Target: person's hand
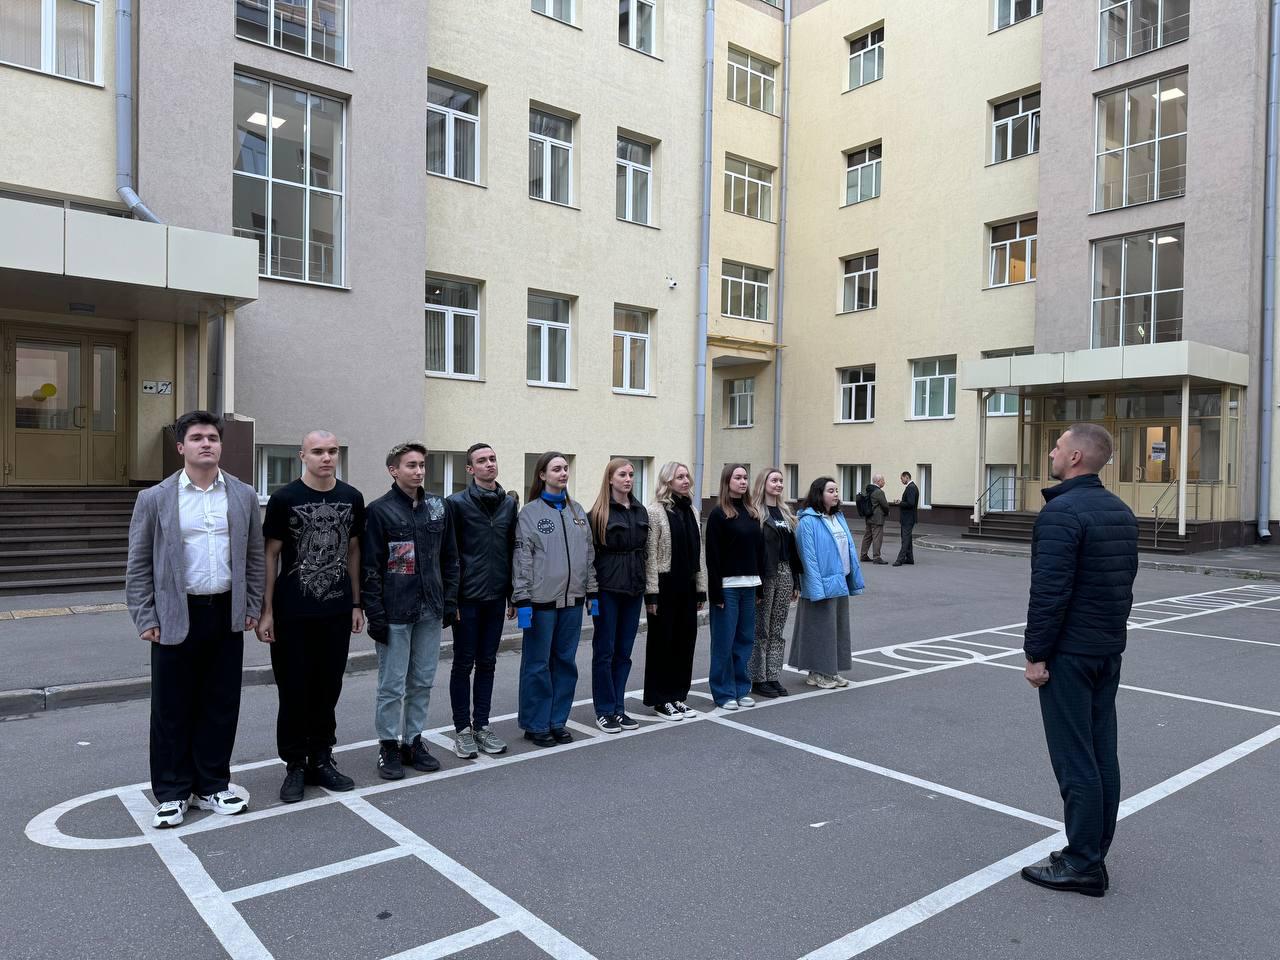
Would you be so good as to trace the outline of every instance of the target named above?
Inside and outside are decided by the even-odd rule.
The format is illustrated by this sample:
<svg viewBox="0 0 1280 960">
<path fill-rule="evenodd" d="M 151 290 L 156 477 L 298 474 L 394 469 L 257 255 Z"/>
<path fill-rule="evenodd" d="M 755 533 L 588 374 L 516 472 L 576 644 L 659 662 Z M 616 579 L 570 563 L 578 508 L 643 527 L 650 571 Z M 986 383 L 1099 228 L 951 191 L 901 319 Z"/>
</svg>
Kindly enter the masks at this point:
<svg viewBox="0 0 1280 960">
<path fill-rule="evenodd" d="M 363 632 L 365 625 L 365 616 L 363 608 L 353 608 L 352 613 L 351 629 L 353 634 L 359 634 Z"/>
<path fill-rule="evenodd" d="M 793 589 L 791 596 L 791 602 L 793 603 L 797 602 L 800 596 L 800 589 Z"/>
<path fill-rule="evenodd" d="M 140 639 L 152 643 L 159 643 L 160 637 L 160 630 L 157 626 L 143 631 L 140 635 Z"/>
<path fill-rule="evenodd" d="M 533 624 L 532 609 L 530 606 L 521 606 L 517 608 L 517 620 L 518 626 L 522 629 L 531 629 Z"/>
<path fill-rule="evenodd" d="M 376 642 L 385 643 L 389 636 L 389 623 L 385 620 L 367 620 L 366 627 L 369 638 Z"/>
<path fill-rule="evenodd" d="M 656 603 L 651 603 L 646 605 L 646 608 L 649 615 L 657 615 L 658 608 Z"/>
<path fill-rule="evenodd" d="M 508 605 L 506 609 L 506 619 L 509 620 L 515 619 L 517 614 L 517 610 L 515 606 Z"/>
<path fill-rule="evenodd" d="M 456 623 L 458 618 L 456 609 L 446 610 L 447 611 L 443 614 L 442 621 L 442 629 L 446 629 L 451 627 Z"/>
<path fill-rule="evenodd" d="M 246 617 L 244 629 L 247 631 L 255 631 L 259 622 L 257 618 L 251 617 Z"/>
<path fill-rule="evenodd" d="M 1025 676 L 1027 680 L 1033 687 L 1038 688 L 1049 682 L 1050 676 L 1046 662 L 1032 662 L 1028 661 L 1025 670 Z"/>
<path fill-rule="evenodd" d="M 255 632 L 259 641 L 265 643 L 269 644 L 274 642 L 274 621 L 272 613 L 266 613 L 258 622 L 257 628 Z"/>
</svg>

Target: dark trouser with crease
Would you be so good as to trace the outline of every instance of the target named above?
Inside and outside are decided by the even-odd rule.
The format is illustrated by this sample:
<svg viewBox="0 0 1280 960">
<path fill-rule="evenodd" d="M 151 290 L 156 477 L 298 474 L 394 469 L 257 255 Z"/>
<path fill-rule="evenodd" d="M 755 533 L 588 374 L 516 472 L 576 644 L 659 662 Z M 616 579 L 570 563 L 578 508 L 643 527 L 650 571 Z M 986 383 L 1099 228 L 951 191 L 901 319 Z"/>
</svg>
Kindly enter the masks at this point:
<svg viewBox="0 0 1280 960">
<path fill-rule="evenodd" d="M 1060 653 L 1048 660 L 1049 681 L 1038 690 L 1049 755 L 1064 803 L 1067 844 L 1063 857 L 1078 871 L 1090 871 L 1102 866 L 1114 836 L 1120 796 L 1120 774 L 1117 750 L 1117 721 L 1115 701 L 1119 683 L 1122 655 L 1090 656 Z"/>
<path fill-rule="evenodd" d="M 452 629 L 453 655 L 450 677 L 450 696 L 455 730 L 460 731 L 470 726 L 476 729 L 488 726 L 498 651 L 506 618 L 507 601 L 501 597 L 491 600 L 460 603 Z"/>
<path fill-rule="evenodd" d="M 348 657 L 353 615 L 347 611 L 335 616 L 278 620 L 274 624 L 275 641 L 270 645 L 271 664 L 279 696 L 277 723 L 277 747 L 280 758 L 291 766 L 328 757 L 336 740 L 336 707 L 341 691 Z"/>
<path fill-rule="evenodd" d="M 912 535 L 916 520 L 912 518 L 901 518 L 900 525 L 901 546 L 895 562 L 914 564 Z"/>
</svg>

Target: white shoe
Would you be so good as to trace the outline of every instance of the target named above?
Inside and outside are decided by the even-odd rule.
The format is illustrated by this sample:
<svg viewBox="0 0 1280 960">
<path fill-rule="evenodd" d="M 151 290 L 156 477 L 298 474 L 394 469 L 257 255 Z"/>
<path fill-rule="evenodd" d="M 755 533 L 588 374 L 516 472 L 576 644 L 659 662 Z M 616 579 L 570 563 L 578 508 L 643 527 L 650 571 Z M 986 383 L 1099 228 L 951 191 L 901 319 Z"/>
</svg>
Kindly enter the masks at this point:
<svg viewBox="0 0 1280 960">
<path fill-rule="evenodd" d="M 206 796 L 197 795 L 194 801 L 194 805 L 197 809 L 210 811 L 216 814 L 225 815 L 238 815 L 248 810 L 248 800 L 228 789 Z"/>
<path fill-rule="evenodd" d="M 740 707 L 736 700 L 731 699 L 720 705 L 721 709 L 728 711 L 736 711 Z"/>
<path fill-rule="evenodd" d="M 837 674 L 830 677 L 835 682 L 837 686 L 842 688 L 850 686 L 850 681 L 846 678 Z"/>
<path fill-rule="evenodd" d="M 180 825 L 188 808 L 188 800 L 176 800 L 163 802 L 157 809 L 152 822 L 154 828 L 171 828 Z"/>
<path fill-rule="evenodd" d="M 755 705 L 756 701 L 752 698 L 748 696 L 744 696 L 737 699 L 738 706 L 744 708 L 750 707 Z"/>
<path fill-rule="evenodd" d="M 808 685 L 817 687 L 821 689 L 833 689 L 840 685 L 834 680 L 821 673 L 811 672 L 804 682 Z"/>
</svg>

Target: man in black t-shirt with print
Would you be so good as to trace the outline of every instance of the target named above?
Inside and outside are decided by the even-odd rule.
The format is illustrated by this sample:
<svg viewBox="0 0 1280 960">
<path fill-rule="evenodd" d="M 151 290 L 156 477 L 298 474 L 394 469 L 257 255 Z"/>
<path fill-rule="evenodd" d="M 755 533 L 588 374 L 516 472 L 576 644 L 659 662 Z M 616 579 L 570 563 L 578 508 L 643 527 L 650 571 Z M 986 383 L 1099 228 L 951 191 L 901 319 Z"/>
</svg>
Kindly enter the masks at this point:
<svg viewBox="0 0 1280 960">
<path fill-rule="evenodd" d="M 365 504 L 359 491 L 335 477 L 341 449 L 334 434 L 317 429 L 306 436 L 300 451 L 304 474 L 270 496 L 263 525 L 267 571 L 263 613 L 256 632 L 260 640 L 271 645 L 272 668 L 279 695 L 276 748 L 288 768 L 279 795 L 285 804 L 301 801 L 305 783 L 339 791 L 352 790 L 355 783 L 336 768 L 331 750 L 336 742 L 335 711 L 347 662 L 351 632 L 361 633 L 365 623 L 359 595 L 360 540 L 365 520 Z"/>
</svg>

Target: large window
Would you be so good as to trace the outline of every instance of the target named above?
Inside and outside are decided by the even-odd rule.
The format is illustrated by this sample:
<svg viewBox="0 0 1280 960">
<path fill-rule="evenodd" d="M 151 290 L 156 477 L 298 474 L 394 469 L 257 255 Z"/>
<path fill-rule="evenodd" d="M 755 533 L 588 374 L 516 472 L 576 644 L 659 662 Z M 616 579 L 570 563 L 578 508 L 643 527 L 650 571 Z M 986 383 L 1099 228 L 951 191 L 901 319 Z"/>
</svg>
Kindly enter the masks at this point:
<svg viewBox="0 0 1280 960">
<path fill-rule="evenodd" d="M 1182 227 L 1095 242 L 1093 252 L 1093 318 L 1092 347 L 1097 347 L 1182 340 L 1183 276 L 1184 252 Z"/>
<path fill-rule="evenodd" d="M 956 356 L 946 356 L 912 361 L 912 386 L 913 398 L 912 417 L 919 419 L 932 419 L 954 417 L 956 408 Z"/>
<path fill-rule="evenodd" d="M 341 66 L 346 64 L 347 0 L 236 0 L 236 35 L 242 38 L 272 45 L 281 49 Z"/>
<path fill-rule="evenodd" d="M 641 394 L 648 393 L 649 375 L 649 355 L 651 314 L 647 311 L 631 307 L 615 306 L 614 312 L 613 359 L 613 387 L 615 392 Z"/>
<path fill-rule="evenodd" d="M 864 490 L 871 482 L 872 473 L 870 464 L 839 464 L 838 469 L 841 500 L 847 503 L 855 502 L 858 493 Z"/>
<path fill-rule="evenodd" d="M 531 0 L 531 9 L 535 12 L 570 24 L 574 23 L 574 0 Z"/>
<path fill-rule="evenodd" d="M 0 61 L 71 79 L 101 84 L 101 8 L 98 0 L 3 0 L 0 4 Z"/>
<path fill-rule="evenodd" d="M 654 52 L 656 0 L 619 0 L 619 43 L 650 55 Z"/>
<path fill-rule="evenodd" d="M 1097 97 L 1096 183 L 1095 210 L 1103 210 L 1184 195 L 1186 182 L 1186 141 L 1188 98 L 1187 73 L 1181 73 Z"/>
<path fill-rule="evenodd" d="M 882 78 L 884 65 L 884 27 L 882 26 L 856 37 L 850 41 L 849 71 L 849 89 L 852 90 Z"/>
<path fill-rule="evenodd" d="M 725 380 L 725 392 L 727 400 L 727 422 L 729 427 L 734 428 L 752 427 L 754 423 L 754 377 Z"/>
<path fill-rule="evenodd" d="M 1037 216 L 1017 221 L 991 226 L 989 285 L 995 287 L 1032 281 L 1036 280 L 1037 252 Z"/>
<path fill-rule="evenodd" d="M 879 197 L 881 189 L 881 173 L 882 145 L 878 143 L 846 154 L 846 204 L 852 204 Z"/>
<path fill-rule="evenodd" d="M 995 0 L 995 18 L 994 29 L 999 30 L 1041 13 L 1043 9 L 1043 0 Z"/>
<path fill-rule="evenodd" d="M 527 344 L 527 382 L 532 385 L 549 386 L 568 386 L 571 343 L 570 318 L 570 301 L 565 298 L 530 293 L 528 297 Z"/>
<path fill-rule="evenodd" d="M 743 51 L 728 48 L 728 98 L 769 113 L 774 113 L 775 83 L 775 66 Z"/>
<path fill-rule="evenodd" d="M 618 219 L 644 224 L 651 223 L 651 186 L 653 173 L 652 158 L 653 147 L 649 144 L 619 136 L 617 140 L 616 181 L 616 215 Z"/>
<path fill-rule="evenodd" d="M 1040 136 L 1040 92 L 1036 91 L 995 104 L 993 110 L 992 143 L 992 163 L 999 162 L 1038 152 Z"/>
<path fill-rule="evenodd" d="M 859 256 L 847 258 L 843 261 L 844 274 L 842 311 L 849 312 L 874 308 L 878 303 L 878 251 L 872 251 Z"/>
<path fill-rule="evenodd" d="M 254 239 L 259 243 L 259 272 L 266 276 L 335 285 L 344 283 L 343 258 L 344 210 L 344 109 L 343 102 L 304 90 L 236 73 L 234 80 L 233 180 L 233 233 Z"/>
<path fill-rule="evenodd" d="M 1189 35 L 1189 16 L 1190 0 L 1099 0 L 1099 65 L 1105 65 L 1186 39 Z"/>
<path fill-rule="evenodd" d="M 428 79 L 427 143 L 427 169 L 429 173 L 472 182 L 478 182 L 479 94 L 471 89 L 436 79 Z"/>
<path fill-rule="evenodd" d="M 772 220 L 772 209 L 773 169 L 744 160 L 727 156 L 725 161 L 724 206 L 726 211 L 762 220 Z"/>
<path fill-rule="evenodd" d="M 572 202 L 572 152 L 573 120 L 530 108 L 529 160 L 529 193 L 532 198 L 568 205 Z"/>
<path fill-rule="evenodd" d="M 470 477 L 466 470 L 467 456 L 465 452 L 440 451 L 430 451 L 426 458 L 426 473 L 422 484 L 427 492 L 446 497 L 466 489 L 470 481 Z"/>
<path fill-rule="evenodd" d="M 768 321 L 768 308 L 770 271 L 729 261 L 722 261 L 722 315 L 764 322 Z"/>
<path fill-rule="evenodd" d="M 875 418 L 875 365 L 868 365 L 859 367 L 842 368 L 837 371 L 839 376 L 839 422 L 872 422 Z"/>
<path fill-rule="evenodd" d="M 426 371 L 430 374 L 471 378 L 479 377 L 479 333 L 478 287 L 473 284 L 429 277 L 426 281 L 425 323 L 426 327 Z"/>
</svg>

